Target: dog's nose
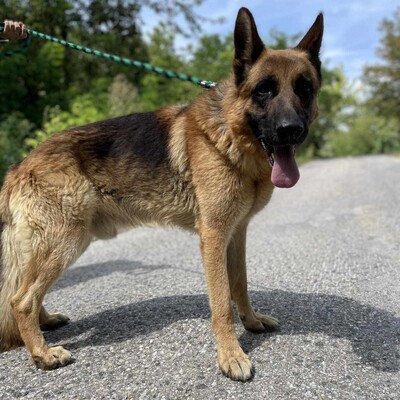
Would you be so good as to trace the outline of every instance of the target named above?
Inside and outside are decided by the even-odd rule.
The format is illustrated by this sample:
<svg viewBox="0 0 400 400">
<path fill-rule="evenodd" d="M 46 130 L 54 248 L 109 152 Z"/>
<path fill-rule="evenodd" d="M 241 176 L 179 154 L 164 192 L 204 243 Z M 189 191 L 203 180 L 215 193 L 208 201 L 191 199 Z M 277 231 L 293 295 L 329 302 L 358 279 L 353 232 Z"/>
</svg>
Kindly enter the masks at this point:
<svg viewBox="0 0 400 400">
<path fill-rule="evenodd" d="M 284 119 L 279 122 L 276 129 L 277 135 L 279 139 L 289 143 L 293 143 L 294 144 L 301 139 L 305 129 L 303 123 L 299 120 L 294 120 Z"/>
</svg>

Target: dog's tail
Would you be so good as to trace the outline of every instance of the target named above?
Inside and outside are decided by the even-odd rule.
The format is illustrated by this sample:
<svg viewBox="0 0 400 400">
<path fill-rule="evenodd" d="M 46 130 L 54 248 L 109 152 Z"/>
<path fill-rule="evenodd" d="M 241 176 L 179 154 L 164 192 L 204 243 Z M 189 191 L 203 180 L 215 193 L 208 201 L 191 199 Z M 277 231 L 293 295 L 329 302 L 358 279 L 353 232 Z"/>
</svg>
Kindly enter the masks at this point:
<svg viewBox="0 0 400 400">
<path fill-rule="evenodd" d="M 11 303 L 12 298 L 19 288 L 22 276 L 22 270 L 21 255 L 16 250 L 16 234 L 15 229 L 11 224 L 7 224 L 4 220 L 4 206 L 8 207 L 8 201 L 4 201 L 5 193 L 0 193 L 0 352 L 12 349 L 22 344 L 20 333 L 12 312 Z"/>
</svg>

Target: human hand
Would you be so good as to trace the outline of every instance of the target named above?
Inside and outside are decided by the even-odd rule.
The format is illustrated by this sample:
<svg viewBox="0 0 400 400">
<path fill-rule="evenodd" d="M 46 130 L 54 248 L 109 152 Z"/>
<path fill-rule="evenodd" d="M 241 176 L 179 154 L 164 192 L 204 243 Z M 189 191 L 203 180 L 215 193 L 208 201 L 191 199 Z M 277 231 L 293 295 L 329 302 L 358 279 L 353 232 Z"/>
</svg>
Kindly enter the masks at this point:
<svg viewBox="0 0 400 400">
<path fill-rule="evenodd" d="M 12 41 L 14 40 L 25 39 L 27 36 L 27 32 L 25 24 L 21 22 L 17 22 L 9 20 L 5 20 L 4 23 L 4 29 L 0 34 L 0 39 L 4 39 Z"/>
</svg>

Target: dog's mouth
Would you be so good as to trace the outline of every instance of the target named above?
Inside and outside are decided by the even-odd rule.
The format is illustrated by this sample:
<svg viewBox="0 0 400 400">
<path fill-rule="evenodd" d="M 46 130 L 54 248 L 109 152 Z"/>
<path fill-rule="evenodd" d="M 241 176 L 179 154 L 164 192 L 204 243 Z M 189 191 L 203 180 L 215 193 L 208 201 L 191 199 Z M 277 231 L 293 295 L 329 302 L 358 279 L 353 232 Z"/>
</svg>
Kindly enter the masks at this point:
<svg viewBox="0 0 400 400">
<path fill-rule="evenodd" d="M 261 139 L 261 143 L 266 152 L 267 152 L 268 160 L 272 168 L 271 181 L 274 186 L 282 188 L 289 188 L 294 186 L 298 182 L 300 175 L 298 167 L 296 163 L 295 157 L 296 145 L 271 146 L 263 139 Z"/>
</svg>

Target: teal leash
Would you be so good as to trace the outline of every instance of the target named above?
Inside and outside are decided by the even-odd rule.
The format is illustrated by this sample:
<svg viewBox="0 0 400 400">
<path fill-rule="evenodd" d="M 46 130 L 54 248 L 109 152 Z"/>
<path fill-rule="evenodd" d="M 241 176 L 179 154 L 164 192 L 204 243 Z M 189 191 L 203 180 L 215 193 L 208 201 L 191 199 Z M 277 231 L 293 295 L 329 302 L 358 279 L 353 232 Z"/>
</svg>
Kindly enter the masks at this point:
<svg viewBox="0 0 400 400">
<path fill-rule="evenodd" d="M 134 60 L 103 52 L 79 45 L 38 32 L 27 28 L 28 37 L 23 40 L 23 44 L 17 49 L 0 52 L 0 58 L 11 56 L 25 52 L 30 44 L 33 36 L 44 40 L 53 42 L 75 50 L 116 62 L 122 64 L 130 66 L 160 75 L 172 79 L 178 79 L 182 81 L 187 81 L 199 85 L 204 88 L 211 88 L 215 86 L 216 82 L 206 80 L 202 80 L 194 76 L 169 70 L 136 60 Z M 4 23 L 0 23 L 0 32 L 4 31 Z"/>
</svg>

